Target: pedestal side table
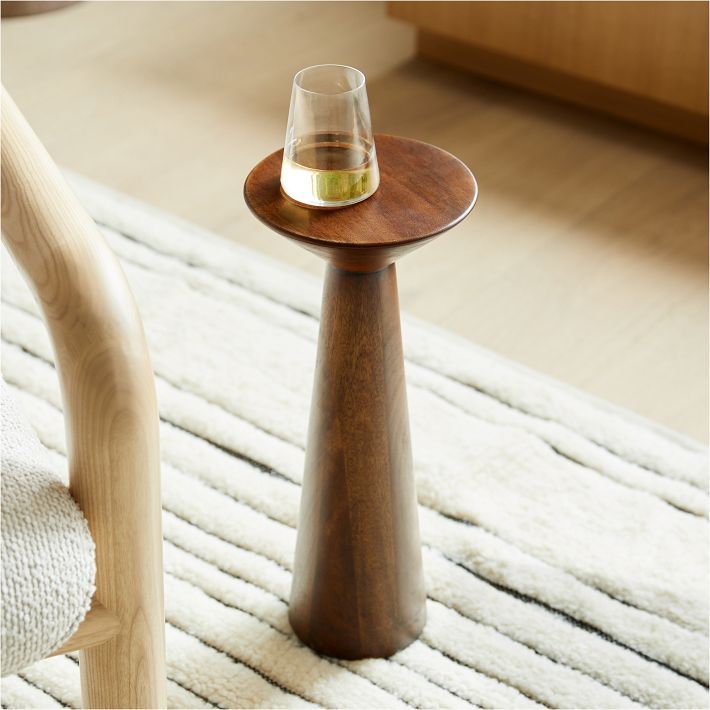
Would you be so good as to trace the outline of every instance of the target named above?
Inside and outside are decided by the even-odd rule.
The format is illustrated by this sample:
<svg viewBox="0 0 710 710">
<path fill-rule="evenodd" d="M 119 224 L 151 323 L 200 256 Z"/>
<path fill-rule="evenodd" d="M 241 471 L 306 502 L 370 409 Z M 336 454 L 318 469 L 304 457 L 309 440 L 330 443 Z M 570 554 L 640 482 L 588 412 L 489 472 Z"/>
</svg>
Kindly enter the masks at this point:
<svg viewBox="0 0 710 710">
<path fill-rule="evenodd" d="M 418 141 L 379 134 L 375 140 L 381 176 L 380 187 L 371 198 L 350 207 L 323 210 L 303 207 L 289 200 L 280 189 L 281 150 L 260 162 L 245 180 L 245 200 L 255 216 L 272 229 L 324 258 L 327 262 L 289 615 L 292 628 L 303 642 L 318 652 L 346 659 L 389 656 L 418 638 L 425 621 L 425 595 L 409 429 L 395 264 L 396 259 L 452 227 L 466 217 L 474 206 L 478 189 L 473 175 L 461 161 L 443 150 Z"/>
</svg>

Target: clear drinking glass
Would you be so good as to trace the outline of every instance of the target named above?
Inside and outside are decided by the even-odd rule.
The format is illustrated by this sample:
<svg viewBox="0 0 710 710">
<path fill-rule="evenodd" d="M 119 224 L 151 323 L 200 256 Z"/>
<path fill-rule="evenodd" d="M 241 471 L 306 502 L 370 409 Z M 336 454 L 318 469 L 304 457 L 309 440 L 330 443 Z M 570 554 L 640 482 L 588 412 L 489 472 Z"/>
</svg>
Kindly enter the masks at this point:
<svg viewBox="0 0 710 710">
<path fill-rule="evenodd" d="M 298 72 L 294 78 L 281 173 L 281 185 L 285 194 L 296 202 L 312 207 L 342 207 L 362 201 L 373 194 L 379 186 L 379 175 L 364 76 L 362 72 L 349 66 L 326 64 L 306 68 Z"/>
</svg>

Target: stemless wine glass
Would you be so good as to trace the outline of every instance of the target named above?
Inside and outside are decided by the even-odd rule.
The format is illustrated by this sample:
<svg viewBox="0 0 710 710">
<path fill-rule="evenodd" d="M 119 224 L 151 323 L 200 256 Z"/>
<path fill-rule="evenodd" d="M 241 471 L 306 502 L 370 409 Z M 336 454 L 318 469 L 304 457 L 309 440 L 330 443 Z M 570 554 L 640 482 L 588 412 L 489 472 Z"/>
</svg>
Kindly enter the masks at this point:
<svg viewBox="0 0 710 710">
<path fill-rule="evenodd" d="M 281 185 L 285 194 L 296 202 L 313 207 L 342 207 L 362 201 L 372 195 L 379 185 L 379 174 L 363 72 L 348 66 L 325 64 L 306 68 L 298 72 L 294 78 L 281 173 Z"/>
</svg>

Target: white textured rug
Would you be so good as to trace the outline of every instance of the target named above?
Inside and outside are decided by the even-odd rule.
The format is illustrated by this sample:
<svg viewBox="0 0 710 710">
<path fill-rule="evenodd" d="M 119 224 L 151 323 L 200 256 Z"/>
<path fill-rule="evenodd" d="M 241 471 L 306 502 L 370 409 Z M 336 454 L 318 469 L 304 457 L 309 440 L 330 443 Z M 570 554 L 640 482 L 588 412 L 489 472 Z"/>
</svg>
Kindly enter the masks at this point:
<svg viewBox="0 0 710 710">
<path fill-rule="evenodd" d="M 72 178 L 78 193 L 121 257 L 140 306 L 151 347 L 161 413 L 166 584 L 168 695 L 172 707 L 275 707 L 315 705 L 333 707 L 624 707 L 639 706 L 694 708 L 708 705 L 707 526 L 707 454 L 701 446 L 512 364 L 455 337 L 405 317 L 403 325 L 415 463 L 428 594 L 428 623 L 421 639 L 389 660 L 338 662 L 315 655 L 293 637 L 286 617 L 320 296 L 319 281 L 82 180 Z M 59 395 L 48 340 L 28 292 L 7 257 L 3 261 L 3 371 L 59 465 L 63 465 L 65 448 Z M 78 665 L 69 657 L 44 661 L 3 682 L 2 706 L 24 708 L 80 704 Z"/>
</svg>

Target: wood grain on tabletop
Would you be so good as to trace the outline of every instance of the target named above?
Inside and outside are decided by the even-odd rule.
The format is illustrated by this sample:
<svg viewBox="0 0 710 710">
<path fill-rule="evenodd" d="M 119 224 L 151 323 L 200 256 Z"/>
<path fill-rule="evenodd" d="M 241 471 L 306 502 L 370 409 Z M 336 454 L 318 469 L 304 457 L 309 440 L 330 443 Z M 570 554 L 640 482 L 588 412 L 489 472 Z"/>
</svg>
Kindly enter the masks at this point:
<svg viewBox="0 0 710 710">
<path fill-rule="evenodd" d="M 381 3 L 318 3 L 254 3 L 172 3 L 83 3 L 52 13 L 2 22 L 3 80 L 58 163 L 289 263 L 322 275 L 322 261 L 255 224 L 241 196 L 242 182 L 253 166 L 283 142 L 293 72 L 320 61 L 353 64 L 366 72 L 374 131 L 412 137 L 443 147 L 472 167 L 481 189 L 478 207 L 452 238 L 443 238 L 403 259 L 398 275 L 402 308 L 520 362 L 702 440 L 707 440 L 707 286 L 707 164 L 704 152 L 688 144 L 550 100 L 490 83 L 442 66 L 411 59 L 416 47 L 413 27 L 388 18 Z"/>
<path fill-rule="evenodd" d="M 475 178 L 464 164 L 449 153 L 435 146 L 411 139 L 375 133 L 378 163 L 381 181 L 375 193 L 361 202 L 341 209 L 310 209 L 287 198 L 280 187 L 280 176 L 284 149 L 276 151 L 255 166 L 246 179 L 244 190 L 245 200 L 258 219 L 275 231 L 291 239 L 340 268 L 355 271 L 372 271 L 380 269 L 460 223 L 473 208 L 477 194 Z"/>
</svg>

